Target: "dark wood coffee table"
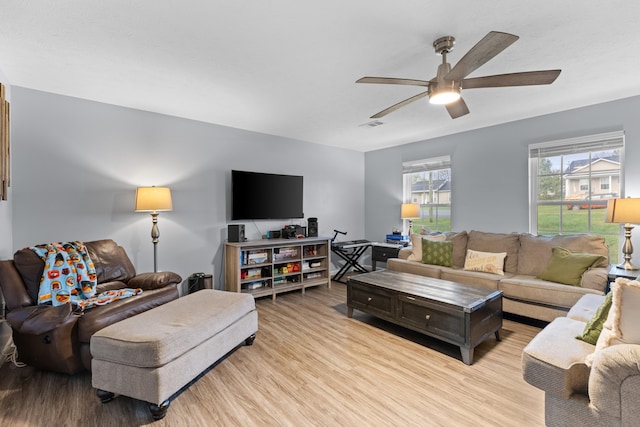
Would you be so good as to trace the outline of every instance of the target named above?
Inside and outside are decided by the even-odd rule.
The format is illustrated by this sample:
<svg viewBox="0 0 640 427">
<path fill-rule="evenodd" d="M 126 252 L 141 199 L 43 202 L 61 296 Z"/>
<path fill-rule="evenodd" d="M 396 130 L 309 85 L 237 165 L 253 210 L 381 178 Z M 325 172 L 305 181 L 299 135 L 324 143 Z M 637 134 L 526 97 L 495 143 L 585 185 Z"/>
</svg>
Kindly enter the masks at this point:
<svg viewBox="0 0 640 427">
<path fill-rule="evenodd" d="M 468 365 L 472 364 L 474 348 L 492 334 L 500 341 L 499 332 L 502 326 L 502 291 L 489 291 L 458 283 L 401 272 L 385 270 L 356 275 L 348 278 L 347 293 L 348 317 L 352 317 L 354 308 L 383 319 L 455 345 L 460 347 L 463 362 Z"/>
</svg>

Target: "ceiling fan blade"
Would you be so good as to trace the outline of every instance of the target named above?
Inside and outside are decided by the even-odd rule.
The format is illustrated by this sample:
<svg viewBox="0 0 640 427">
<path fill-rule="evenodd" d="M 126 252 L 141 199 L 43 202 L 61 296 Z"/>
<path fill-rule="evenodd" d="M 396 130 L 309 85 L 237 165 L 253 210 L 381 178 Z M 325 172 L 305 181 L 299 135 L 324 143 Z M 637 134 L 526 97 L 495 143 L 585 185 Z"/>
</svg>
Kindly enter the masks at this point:
<svg viewBox="0 0 640 427">
<path fill-rule="evenodd" d="M 506 33 L 491 31 L 463 56 L 453 68 L 444 77 L 444 79 L 454 81 L 460 81 L 504 50 L 506 48 L 518 40 L 518 36 Z"/>
<path fill-rule="evenodd" d="M 553 83 L 562 71 L 560 70 L 546 70 L 542 71 L 521 72 L 480 77 L 476 78 L 464 79 L 461 84 L 463 89 L 498 87 L 516 86 L 539 85 L 544 85 Z"/>
<path fill-rule="evenodd" d="M 374 119 L 383 117 L 392 112 L 410 103 L 427 96 L 428 94 L 428 90 L 419 94 L 404 100 L 378 113 L 370 117 Z"/>
<path fill-rule="evenodd" d="M 417 86 L 421 86 L 428 87 L 429 83 L 428 81 L 412 79 L 397 78 L 375 77 L 363 77 L 356 81 L 356 83 L 364 83 L 385 84 L 408 85 Z"/>
<path fill-rule="evenodd" d="M 459 100 L 449 104 L 446 104 L 445 106 L 451 117 L 453 119 L 460 117 L 469 113 L 469 110 L 466 104 L 461 97 Z"/>
</svg>

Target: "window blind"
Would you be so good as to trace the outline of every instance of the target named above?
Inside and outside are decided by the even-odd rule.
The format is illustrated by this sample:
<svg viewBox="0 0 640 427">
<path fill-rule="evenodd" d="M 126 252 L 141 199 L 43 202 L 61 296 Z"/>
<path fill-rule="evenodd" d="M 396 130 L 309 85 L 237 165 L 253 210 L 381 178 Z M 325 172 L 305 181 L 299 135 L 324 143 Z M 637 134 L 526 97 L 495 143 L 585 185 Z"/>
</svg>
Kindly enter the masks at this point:
<svg viewBox="0 0 640 427">
<path fill-rule="evenodd" d="M 533 144 L 529 144 L 529 154 L 530 158 L 538 158 L 551 157 L 591 151 L 608 150 L 622 148 L 624 147 L 624 131 L 617 131 L 608 133 L 548 142 Z"/>
<path fill-rule="evenodd" d="M 415 173 L 428 171 L 432 171 L 450 168 L 451 166 L 451 159 L 449 155 L 439 157 L 427 159 L 403 162 L 402 166 L 403 170 L 403 174 Z"/>
</svg>

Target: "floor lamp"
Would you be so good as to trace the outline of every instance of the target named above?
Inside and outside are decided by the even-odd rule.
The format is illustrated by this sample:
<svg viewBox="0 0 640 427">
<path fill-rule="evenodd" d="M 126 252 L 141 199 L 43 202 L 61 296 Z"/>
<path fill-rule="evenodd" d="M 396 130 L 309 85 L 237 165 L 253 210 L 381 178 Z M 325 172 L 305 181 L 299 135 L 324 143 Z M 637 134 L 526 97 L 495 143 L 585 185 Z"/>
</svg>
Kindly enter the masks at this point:
<svg viewBox="0 0 640 427">
<path fill-rule="evenodd" d="M 151 236 L 154 247 L 154 272 L 157 272 L 157 245 L 160 235 L 157 223 L 158 211 L 172 211 L 172 202 L 170 189 L 167 187 L 138 187 L 136 191 L 135 212 L 151 212 L 152 224 Z"/>
<path fill-rule="evenodd" d="M 413 218 L 420 218 L 420 208 L 418 204 L 414 203 L 405 203 L 401 205 L 401 219 L 409 219 L 409 236 L 412 232 L 412 222 Z"/>
<path fill-rule="evenodd" d="M 640 269 L 631 263 L 631 258 L 633 251 L 633 247 L 631 241 L 631 231 L 634 227 L 630 224 L 636 224 L 640 223 L 640 198 L 622 198 L 609 200 L 607 210 L 607 215 L 605 221 L 609 223 L 622 223 L 625 230 L 625 242 L 622 248 L 625 261 L 617 266 L 619 268 L 629 270 L 636 270 Z"/>
</svg>

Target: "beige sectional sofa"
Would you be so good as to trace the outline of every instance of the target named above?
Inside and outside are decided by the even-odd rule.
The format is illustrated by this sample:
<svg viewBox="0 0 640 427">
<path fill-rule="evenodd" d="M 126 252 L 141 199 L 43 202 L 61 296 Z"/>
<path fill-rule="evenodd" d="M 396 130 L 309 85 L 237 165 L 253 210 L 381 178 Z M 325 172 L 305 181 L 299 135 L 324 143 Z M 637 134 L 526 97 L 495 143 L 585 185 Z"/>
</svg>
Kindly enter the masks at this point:
<svg viewBox="0 0 640 427">
<path fill-rule="evenodd" d="M 608 249 L 603 237 L 590 235 L 558 236 L 536 236 L 526 233 L 495 233 L 476 231 L 446 232 L 446 241 L 452 242 L 452 252 L 451 267 L 439 265 L 425 264 L 420 260 L 411 260 L 413 248 L 401 248 L 398 259 L 388 259 L 387 269 L 417 274 L 462 283 L 493 290 L 503 290 L 503 308 L 505 312 L 547 321 L 566 315 L 570 308 L 585 294 L 604 295 L 608 279 Z M 583 274 L 579 287 L 536 278 L 544 272 L 552 257 L 552 250 L 556 246 L 572 252 L 602 255 L 601 259 Z M 503 274 L 464 270 L 467 250 L 495 253 L 505 253 Z M 416 236 L 411 237 L 415 242 Z"/>
<path fill-rule="evenodd" d="M 596 345 L 575 338 L 584 334 L 585 326 L 591 323 L 605 297 L 596 295 L 584 295 L 564 317 L 558 317 L 546 326 L 525 348 L 522 355 L 522 371 L 525 381 L 545 392 L 545 425 L 552 427 L 592 427 L 637 426 L 640 422 L 640 348 L 636 326 L 638 321 L 638 305 L 640 301 L 640 283 L 618 278 L 613 287 L 613 301 L 601 334 L 596 339 Z M 604 336 L 606 330 L 610 337 Z M 626 289 L 620 288 L 626 284 Z"/>
</svg>

